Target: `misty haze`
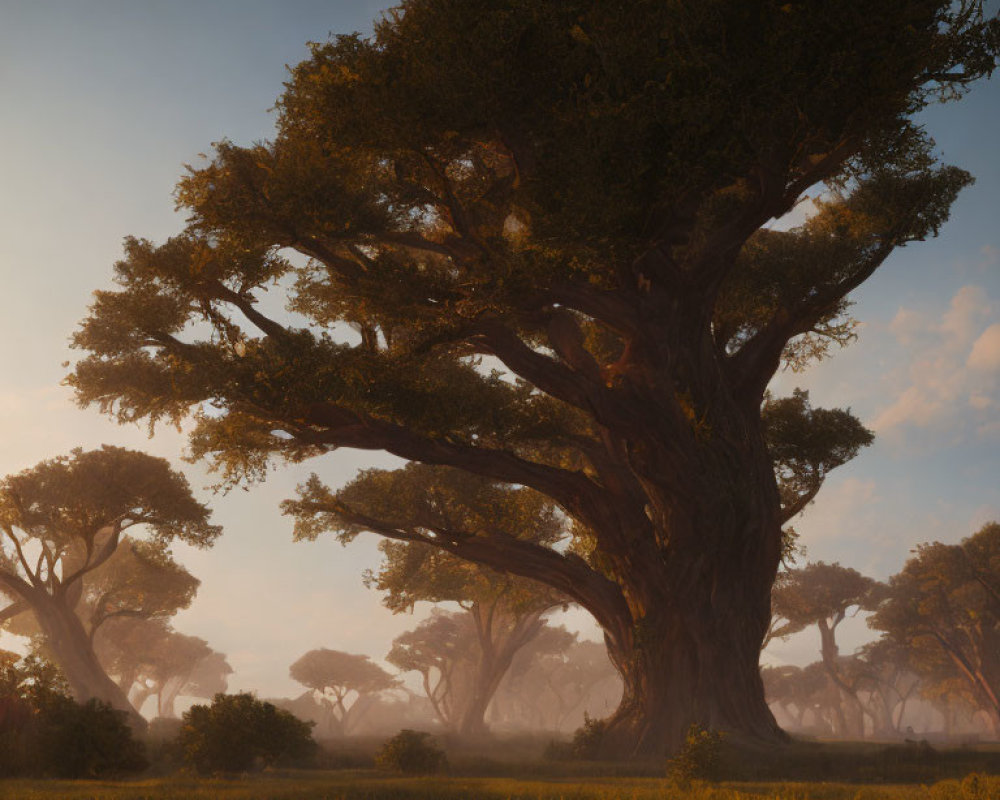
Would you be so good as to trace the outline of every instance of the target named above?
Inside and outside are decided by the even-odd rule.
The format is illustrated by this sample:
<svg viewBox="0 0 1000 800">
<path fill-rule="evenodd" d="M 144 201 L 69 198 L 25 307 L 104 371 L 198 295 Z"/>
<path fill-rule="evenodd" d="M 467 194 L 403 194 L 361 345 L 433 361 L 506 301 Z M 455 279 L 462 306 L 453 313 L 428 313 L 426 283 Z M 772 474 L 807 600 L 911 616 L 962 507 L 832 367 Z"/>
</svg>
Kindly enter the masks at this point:
<svg viewBox="0 0 1000 800">
<path fill-rule="evenodd" d="M 724 798 L 1000 798 L 1000 242 L 997 238 L 1000 9 L 993 0 L 795 2 L 527 0 L 345 0 L 0 3 L 0 84 L 12 115 L 3 132 L 0 249 L 6 292 L 0 464 L 0 798 L 106 798 Z"/>
</svg>

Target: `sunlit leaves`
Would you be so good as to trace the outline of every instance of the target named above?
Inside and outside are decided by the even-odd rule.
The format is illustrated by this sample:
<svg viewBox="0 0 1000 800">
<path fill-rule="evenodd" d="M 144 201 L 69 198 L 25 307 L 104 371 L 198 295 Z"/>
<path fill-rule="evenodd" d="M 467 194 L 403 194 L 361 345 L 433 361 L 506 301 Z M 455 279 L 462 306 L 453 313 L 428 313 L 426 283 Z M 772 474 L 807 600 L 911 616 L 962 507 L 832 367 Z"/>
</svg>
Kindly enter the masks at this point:
<svg viewBox="0 0 1000 800">
<path fill-rule="evenodd" d="M 762 412 L 766 438 L 774 466 L 784 507 L 788 513 L 801 511 L 804 506 L 818 491 L 829 471 L 854 458 L 862 448 L 872 443 L 874 436 L 849 410 L 813 408 L 810 404 L 808 392 L 796 389 L 790 397 L 776 399 L 768 398 Z"/>
<path fill-rule="evenodd" d="M 1000 694 L 1000 526 L 993 521 L 955 546 L 936 542 L 918 547 L 901 572 L 890 580 L 888 601 L 870 620 L 871 626 L 885 632 L 888 639 L 910 651 L 916 669 L 927 677 L 932 693 L 936 686 L 943 693 L 951 693 L 949 682 L 957 682 L 1000 718 L 1000 707 L 996 699 Z"/>
</svg>

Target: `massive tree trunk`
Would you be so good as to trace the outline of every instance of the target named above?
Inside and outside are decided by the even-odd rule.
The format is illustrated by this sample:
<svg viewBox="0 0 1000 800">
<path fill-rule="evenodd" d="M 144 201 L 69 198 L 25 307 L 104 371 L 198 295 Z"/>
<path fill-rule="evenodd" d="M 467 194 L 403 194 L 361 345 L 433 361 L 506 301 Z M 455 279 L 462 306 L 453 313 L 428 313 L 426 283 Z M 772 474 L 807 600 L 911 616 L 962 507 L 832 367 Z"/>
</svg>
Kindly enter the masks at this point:
<svg viewBox="0 0 1000 800">
<path fill-rule="evenodd" d="M 669 484 L 645 483 L 645 493 L 657 501 L 645 508 L 645 515 L 657 529 L 656 548 L 635 549 L 616 571 L 629 611 L 628 636 L 607 636 L 610 655 L 625 681 L 620 708 L 608 719 L 603 752 L 610 757 L 657 757 L 678 750 L 691 726 L 724 731 L 734 738 L 778 743 L 787 740 L 766 701 L 758 657 L 771 620 L 770 594 L 781 557 L 781 510 L 771 466 L 753 410 L 744 426 L 732 430 L 694 422 L 693 440 L 684 463 L 660 462 L 667 450 L 630 445 L 630 465 L 642 474 L 668 473 Z"/>
<path fill-rule="evenodd" d="M 130 703 L 124 691 L 107 674 L 98 660 L 83 625 L 72 609 L 60 601 L 60 597 L 53 597 L 42 591 L 36 591 L 36 596 L 31 598 L 31 605 L 55 660 L 66 677 L 75 701 L 84 702 L 96 698 L 127 714 L 129 723 L 134 728 L 141 730 L 146 729 L 146 721 Z"/>
<path fill-rule="evenodd" d="M 692 725 L 725 731 L 734 736 L 778 743 L 786 739 L 766 702 L 759 670 L 759 649 L 768 617 L 760 613 L 760 602 L 747 603 L 741 585 L 702 583 L 711 596 L 704 605 L 679 599 L 675 605 L 655 609 L 635 625 L 640 638 L 631 649 L 618 649 L 609 641 L 609 652 L 624 681 L 622 702 L 608 721 L 602 753 L 609 757 L 658 757 L 678 749 Z"/>
</svg>

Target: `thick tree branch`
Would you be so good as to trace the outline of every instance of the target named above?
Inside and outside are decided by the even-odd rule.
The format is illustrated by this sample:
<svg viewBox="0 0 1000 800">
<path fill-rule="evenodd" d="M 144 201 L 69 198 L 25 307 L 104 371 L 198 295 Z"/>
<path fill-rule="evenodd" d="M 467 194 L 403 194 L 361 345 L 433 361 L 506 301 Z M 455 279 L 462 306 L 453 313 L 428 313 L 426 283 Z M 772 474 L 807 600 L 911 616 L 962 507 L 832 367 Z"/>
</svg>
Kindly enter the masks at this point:
<svg viewBox="0 0 1000 800">
<path fill-rule="evenodd" d="M 780 524 L 783 525 L 805 509 L 813 500 L 818 494 L 823 484 L 823 480 L 819 479 L 806 492 L 796 498 L 793 502 L 786 506 L 782 507 L 780 514 Z"/>
<path fill-rule="evenodd" d="M 101 529 L 110 528 L 111 534 L 98 551 L 93 560 L 89 556 L 81 568 L 69 576 L 64 576 L 61 583 L 66 590 L 86 574 L 98 568 L 108 561 L 117 549 L 121 534 L 124 529 L 121 520 L 117 520 L 109 525 L 104 525 Z"/>
<path fill-rule="evenodd" d="M 14 546 L 18 561 L 25 573 L 26 578 L 34 585 L 38 585 L 40 580 L 39 576 L 31 569 L 25 557 L 21 543 L 14 532 L 12 527 L 3 524 L 2 529 L 12 542 Z"/>
<path fill-rule="evenodd" d="M 288 342 L 291 337 L 290 331 L 286 328 L 255 309 L 253 303 L 247 298 L 234 291 L 220 282 L 216 281 L 212 285 L 212 290 L 217 298 L 238 308 L 243 315 L 268 337 L 280 342 Z"/>
<path fill-rule="evenodd" d="M 624 641 L 631 635 L 629 624 L 630 616 L 626 602 L 618 586 L 592 569 L 575 554 L 562 554 L 541 545 L 504 535 L 474 535 L 463 532 L 436 530 L 433 535 L 411 525 L 375 518 L 338 503 L 332 506 L 317 503 L 303 505 L 308 510 L 330 512 L 352 524 L 391 539 L 427 545 L 500 571 L 539 581 L 555 589 L 586 608 L 611 637 Z"/>
<path fill-rule="evenodd" d="M 589 410 L 598 387 L 591 376 L 573 370 L 556 360 L 540 353 L 525 344 L 521 338 L 508 327 L 496 321 L 481 321 L 474 326 L 471 341 L 479 351 L 496 356 L 513 372 L 549 395 L 582 410 Z"/>
<path fill-rule="evenodd" d="M 843 299 L 872 275 L 894 250 L 898 243 L 893 236 L 886 236 L 847 278 L 802 300 L 795 308 L 780 308 L 768 323 L 729 358 L 729 369 L 741 391 L 755 398 L 762 396 L 769 382 L 780 366 L 781 356 L 789 340 L 795 336 L 808 332 Z"/>
<path fill-rule="evenodd" d="M 384 450 L 403 459 L 434 465 L 450 466 L 507 483 L 525 485 L 549 496 L 571 513 L 587 520 L 601 519 L 606 515 L 608 498 L 603 490 L 581 472 L 554 467 L 525 459 L 506 451 L 424 437 L 404 427 L 387 422 L 361 417 L 352 411 L 330 404 L 316 404 L 311 407 L 306 421 L 319 430 L 301 431 L 297 434 L 312 443 L 369 450 Z"/>
</svg>

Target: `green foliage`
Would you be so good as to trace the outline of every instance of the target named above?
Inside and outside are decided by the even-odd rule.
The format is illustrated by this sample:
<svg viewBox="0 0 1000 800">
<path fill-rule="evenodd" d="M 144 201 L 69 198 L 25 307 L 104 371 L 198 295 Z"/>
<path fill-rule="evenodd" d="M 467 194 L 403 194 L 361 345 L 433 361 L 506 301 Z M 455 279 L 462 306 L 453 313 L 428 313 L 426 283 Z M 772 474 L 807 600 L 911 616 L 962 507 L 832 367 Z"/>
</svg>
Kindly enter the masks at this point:
<svg viewBox="0 0 1000 800">
<path fill-rule="evenodd" d="M 907 652 L 911 665 L 923 679 L 925 696 L 961 700 L 988 711 L 996 726 L 1000 726 L 1000 593 L 1000 524 L 992 522 L 958 544 L 948 545 L 937 542 L 919 546 L 900 572 L 890 579 L 887 600 L 869 620 L 871 627 L 882 631 L 891 643 Z"/>
<path fill-rule="evenodd" d="M 786 520 L 801 511 L 815 496 L 829 472 L 856 457 L 861 448 L 871 444 L 875 436 L 848 410 L 811 408 L 808 392 L 797 388 L 790 397 L 775 399 L 768 396 L 761 412 L 765 435 L 777 478 Z"/>
<path fill-rule="evenodd" d="M 399 772 L 410 775 L 424 775 L 435 774 L 447 770 L 448 766 L 446 755 L 434 742 L 428 732 L 404 729 L 385 743 L 375 756 L 375 763 L 379 768 Z"/>
<path fill-rule="evenodd" d="M 868 433 L 845 412 L 825 415 L 796 400 L 801 443 L 785 442 L 769 463 L 761 410 L 766 387 L 783 362 L 797 367 L 852 337 L 846 299 L 897 249 L 937 234 L 971 175 L 938 162 L 931 139 L 911 120 L 931 102 L 954 98 L 996 66 L 1000 27 L 977 0 L 797 2 L 536 0 L 408 0 L 377 23 L 373 37 L 341 36 L 312 46 L 309 58 L 290 71 L 273 140 L 244 147 L 224 140 L 181 180 L 176 194 L 189 226 L 164 244 L 128 239 L 112 290 L 100 290 L 72 345 L 87 352 L 68 379 L 79 400 L 127 422 L 195 420 L 191 454 L 208 460 L 228 485 L 262 478 L 274 461 L 309 459 L 341 446 L 384 451 L 428 467 L 457 469 L 490 483 L 531 489 L 564 513 L 587 544 L 567 553 L 548 542 L 526 543 L 507 531 L 428 524 L 383 505 L 386 515 L 344 521 L 347 503 L 313 480 L 297 509 L 331 501 L 298 532 L 375 530 L 391 538 L 415 539 L 500 570 L 543 582 L 589 607 L 627 659 L 638 620 L 654 618 L 650 586 L 685 592 L 684 603 L 668 597 L 664 608 L 708 606 L 720 586 L 743 598 L 764 598 L 780 554 L 778 520 L 812 498 L 826 473 L 864 446 Z M 812 186 L 825 182 L 831 191 L 808 222 L 790 231 L 771 228 Z M 743 630 L 760 630 L 765 603 L 734 601 L 748 615 Z M 294 328 L 260 310 L 283 305 L 302 316 Z M 771 466 L 793 488 L 782 509 Z"/>
<path fill-rule="evenodd" d="M 584 713 L 584 724 L 574 732 L 570 749 L 573 758 L 581 760 L 597 760 L 608 726 L 606 720 L 594 718 Z"/>
<path fill-rule="evenodd" d="M 38 731 L 35 746 L 47 773 L 64 778 L 93 778 L 143 771 L 148 765 L 143 744 L 134 738 L 125 713 L 114 709 L 106 703 L 92 699 L 81 705 L 68 698 L 60 698 L 40 709 Z"/>
<path fill-rule="evenodd" d="M 688 731 L 684 742 L 676 755 L 667 761 L 667 776 L 680 785 L 688 786 L 694 781 L 717 781 L 721 779 L 723 734 L 718 731 L 713 731 L 694 724 Z"/>
<path fill-rule="evenodd" d="M 93 699 L 81 705 L 70 699 L 65 681 L 53 665 L 34 656 L 29 656 L 19 661 L 7 656 L 0 667 L 0 775 L 41 774 L 63 778 L 97 778 L 142 771 L 148 766 L 143 744 L 135 739 L 124 713 L 113 709 L 107 704 Z"/>
<path fill-rule="evenodd" d="M 231 695 L 217 694 L 210 706 L 196 705 L 185 712 L 178 742 L 184 761 L 200 773 L 225 772 L 244 772 L 260 766 L 294 765 L 307 762 L 314 754 L 315 744 L 310 733 L 311 725 L 269 703 L 260 701 L 249 693 Z"/>
</svg>

